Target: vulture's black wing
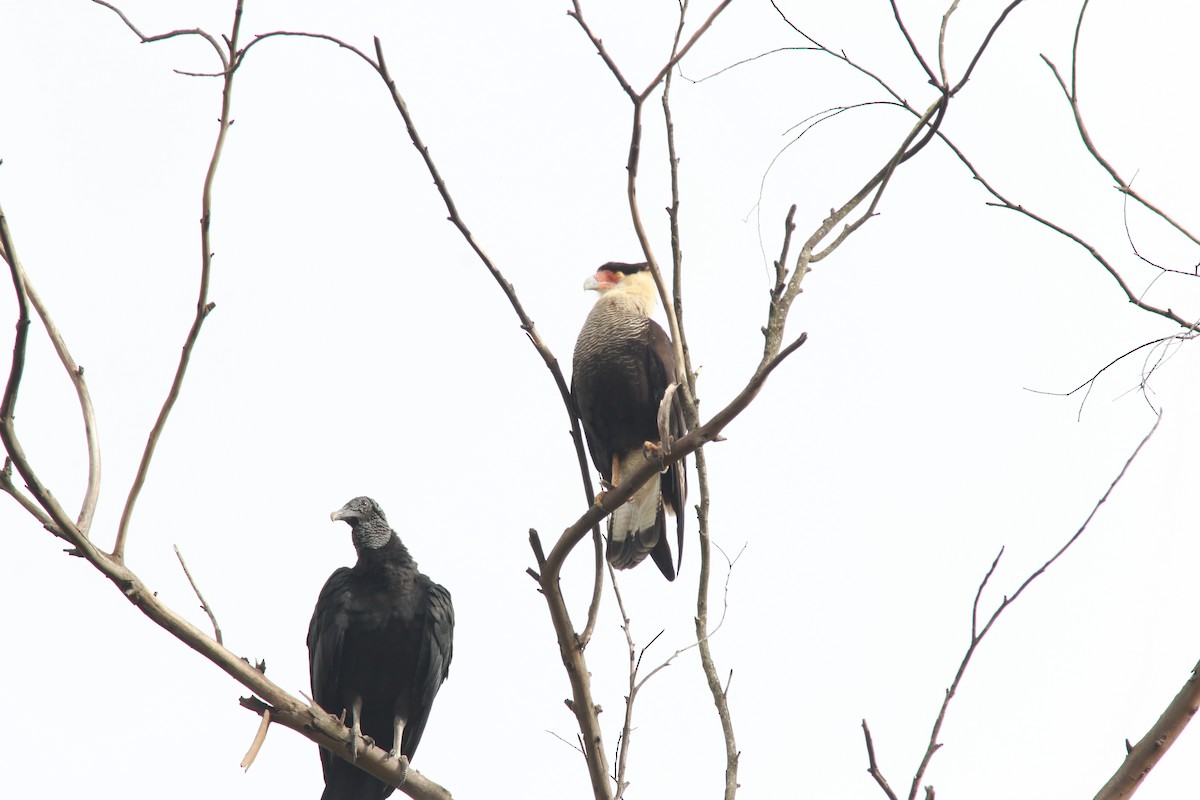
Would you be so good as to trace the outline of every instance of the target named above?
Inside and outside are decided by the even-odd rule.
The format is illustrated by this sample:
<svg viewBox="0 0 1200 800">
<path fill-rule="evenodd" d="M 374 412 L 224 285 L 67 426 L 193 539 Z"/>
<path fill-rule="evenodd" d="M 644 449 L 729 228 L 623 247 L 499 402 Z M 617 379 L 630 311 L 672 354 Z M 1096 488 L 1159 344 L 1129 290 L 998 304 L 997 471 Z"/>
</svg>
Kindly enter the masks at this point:
<svg viewBox="0 0 1200 800">
<path fill-rule="evenodd" d="M 672 565 L 669 546 L 663 536 L 652 553 L 652 557 L 664 575 L 671 579 L 681 563 L 684 537 L 684 504 L 687 500 L 686 463 L 682 459 L 669 467 L 661 478 L 661 490 L 665 504 L 675 515 L 678 545 L 677 564 Z M 650 397 L 654 399 L 654 418 L 657 426 L 657 408 L 667 389 L 676 377 L 675 351 L 669 336 L 659 324 L 651 320 L 649 326 L 649 345 L 647 349 L 647 372 Z M 674 440 L 686 435 L 686 425 L 683 417 L 682 406 L 677 394 L 673 399 L 670 420 L 670 433 Z M 650 440 L 657 440 L 659 434 L 655 433 Z"/>
<path fill-rule="evenodd" d="M 448 674 L 453 651 L 454 613 L 450 593 L 444 588 L 422 575 L 422 582 L 427 582 L 427 595 L 424 625 L 421 635 L 412 691 L 412 702 L 410 716 L 403 730 L 401 752 L 411 759 L 421 739 L 435 697 Z"/>
<path fill-rule="evenodd" d="M 344 641 L 349 622 L 348 612 L 351 571 L 350 567 L 341 567 L 333 573 L 322 588 L 311 620 L 307 639 L 312 695 L 314 701 L 327 712 L 335 715 L 342 714 L 343 708 L 333 707 L 341 696 L 342 654 Z M 323 771 L 328 779 L 329 771 L 336 757 L 322 747 L 320 753 Z"/>
</svg>

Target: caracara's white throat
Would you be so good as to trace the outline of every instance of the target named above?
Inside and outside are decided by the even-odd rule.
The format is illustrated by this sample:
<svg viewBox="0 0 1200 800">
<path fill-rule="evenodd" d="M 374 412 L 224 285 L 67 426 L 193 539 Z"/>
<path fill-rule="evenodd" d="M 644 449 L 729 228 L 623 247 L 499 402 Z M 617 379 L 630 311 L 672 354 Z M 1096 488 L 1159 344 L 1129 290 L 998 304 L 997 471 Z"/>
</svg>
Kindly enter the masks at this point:
<svg viewBox="0 0 1200 800">
<path fill-rule="evenodd" d="M 597 305 L 610 303 L 628 307 L 630 311 L 650 318 L 657 305 L 657 289 L 649 269 L 629 274 L 603 269 L 585 283 L 585 288 L 600 292 Z"/>
</svg>

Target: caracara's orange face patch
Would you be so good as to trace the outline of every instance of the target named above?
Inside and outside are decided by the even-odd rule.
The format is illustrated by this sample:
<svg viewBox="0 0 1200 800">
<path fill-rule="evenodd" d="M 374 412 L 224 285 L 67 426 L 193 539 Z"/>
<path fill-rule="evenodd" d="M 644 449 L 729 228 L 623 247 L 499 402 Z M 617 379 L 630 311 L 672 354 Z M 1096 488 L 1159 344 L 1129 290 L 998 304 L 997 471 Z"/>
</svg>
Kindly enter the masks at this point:
<svg viewBox="0 0 1200 800">
<path fill-rule="evenodd" d="M 601 291 L 615 287 L 625 275 L 623 273 L 605 269 L 601 269 L 596 272 L 593 277 Z"/>
</svg>

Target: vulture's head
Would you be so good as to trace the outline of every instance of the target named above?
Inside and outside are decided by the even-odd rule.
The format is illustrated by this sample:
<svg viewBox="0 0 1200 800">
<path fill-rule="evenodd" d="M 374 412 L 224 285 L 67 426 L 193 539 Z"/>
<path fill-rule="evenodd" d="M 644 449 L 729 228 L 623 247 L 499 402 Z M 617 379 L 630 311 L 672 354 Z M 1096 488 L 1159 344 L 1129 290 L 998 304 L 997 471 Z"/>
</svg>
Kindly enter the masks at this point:
<svg viewBox="0 0 1200 800">
<path fill-rule="evenodd" d="M 351 500 L 340 509 L 331 513 L 330 518 L 334 521 L 346 521 L 352 528 L 355 547 L 379 548 L 383 546 L 392 535 L 384 513 L 378 503 L 371 498 L 360 496 Z"/>
<path fill-rule="evenodd" d="M 600 267 L 596 273 L 585 280 L 583 289 L 596 291 L 603 297 L 607 295 L 624 295 L 636 299 L 643 308 L 647 316 L 653 311 L 657 295 L 657 289 L 647 263 L 631 263 L 609 262 Z"/>
</svg>

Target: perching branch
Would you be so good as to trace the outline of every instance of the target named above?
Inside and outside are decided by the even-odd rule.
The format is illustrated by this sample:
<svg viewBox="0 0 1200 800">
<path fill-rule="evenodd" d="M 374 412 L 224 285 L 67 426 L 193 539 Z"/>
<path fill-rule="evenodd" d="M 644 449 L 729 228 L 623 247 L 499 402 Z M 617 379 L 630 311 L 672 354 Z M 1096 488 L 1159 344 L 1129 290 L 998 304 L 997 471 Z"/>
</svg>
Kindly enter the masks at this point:
<svg viewBox="0 0 1200 800">
<path fill-rule="evenodd" d="M 152 434 L 139 470 L 139 479 L 127 503 L 122 526 L 112 556 L 101 551 L 87 538 L 84 524 L 90 521 L 92 500 L 86 498 L 79 524 L 71 520 L 46 486 L 41 483 L 21 445 L 14 425 L 14 413 L 24 366 L 30 324 L 29 305 L 41 305 L 32 296 L 4 216 L 0 210 L 0 244 L 13 281 L 18 317 L 12 363 L 0 407 L 0 437 L 8 454 L 0 485 L 15 496 L 48 530 L 74 545 L 73 553 L 89 561 L 146 616 L 259 696 L 246 701 L 262 714 L 269 709 L 274 720 L 293 729 L 341 757 L 347 756 L 344 744 L 350 732 L 337 718 L 284 692 L 257 669 L 170 609 L 122 561 L 128 514 L 145 475 L 153 449 L 180 386 L 199 327 L 212 305 L 206 302 L 209 260 L 209 230 L 212 183 L 229 119 L 231 69 L 226 69 L 219 135 L 205 182 L 202 200 L 202 280 L 197 314 L 170 394 Z M 378 778 L 400 787 L 407 795 L 428 800 L 449 800 L 451 794 L 410 767 L 406 772 L 383 751 L 360 740 L 358 765 Z M 59 333 L 46 315 L 39 311 L 65 366 L 73 366 Z M 21 474 L 31 498 L 28 502 L 12 485 L 11 468 Z M 228 46 L 235 53 L 242 6 L 239 0 Z M 179 31 L 153 38 L 137 33 L 143 41 L 154 41 L 196 31 Z M 86 415 L 91 403 L 82 400 Z M 122 13 L 122 19 L 137 32 Z"/>
</svg>

